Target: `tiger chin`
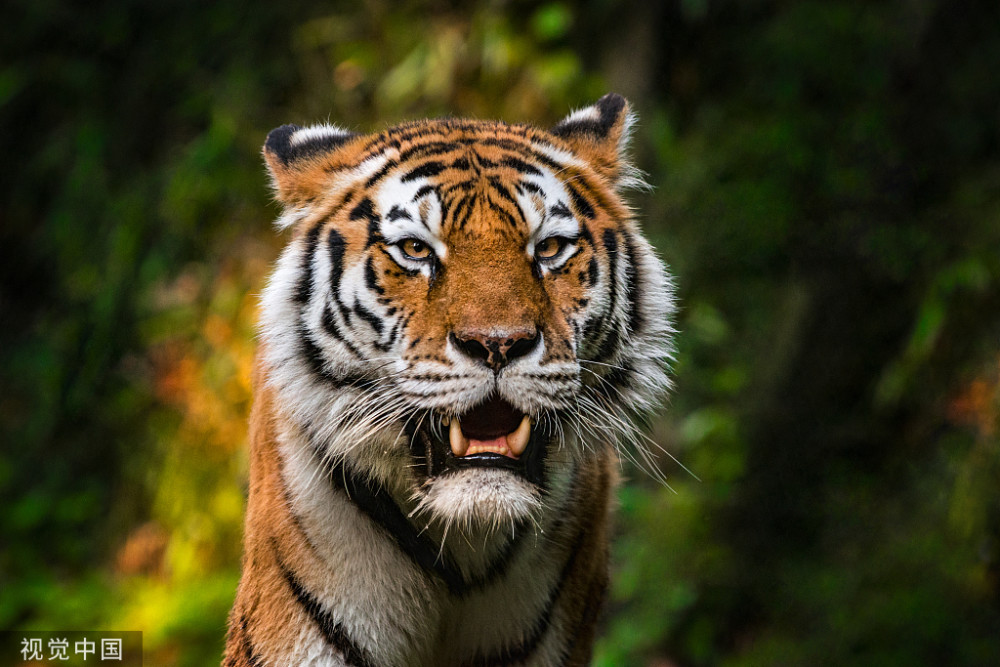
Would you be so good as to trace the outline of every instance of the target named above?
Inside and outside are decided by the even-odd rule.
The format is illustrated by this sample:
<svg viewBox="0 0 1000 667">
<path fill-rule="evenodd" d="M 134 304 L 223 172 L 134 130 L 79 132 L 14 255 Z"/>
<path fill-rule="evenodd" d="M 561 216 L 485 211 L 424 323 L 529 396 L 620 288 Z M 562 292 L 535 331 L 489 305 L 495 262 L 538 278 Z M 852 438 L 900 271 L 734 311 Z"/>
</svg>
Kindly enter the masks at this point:
<svg viewBox="0 0 1000 667">
<path fill-rule="evenodd" d="M 250 429 L 251 461 L 242 576 L 230 617 L 224 666 L 587 665 L 608 580 L 609 517 L 620 455 L 642 462 L 651 456 L 635 423 L 658 406 L 670 383 L 673 298 L 668 274 L 639 230 L 621 192 L 641 182 L 625 155 L 633 116 L 625 99 L 611 93 L 547 130 L 502 122 L 453 119 L 416 121 L 373 134 L 356 134 L 331 125 L 280 127 L 269 134 L 262 152 L 283 211 L 276 224 L 291 236 L 263 293 Z"/>
</svg>

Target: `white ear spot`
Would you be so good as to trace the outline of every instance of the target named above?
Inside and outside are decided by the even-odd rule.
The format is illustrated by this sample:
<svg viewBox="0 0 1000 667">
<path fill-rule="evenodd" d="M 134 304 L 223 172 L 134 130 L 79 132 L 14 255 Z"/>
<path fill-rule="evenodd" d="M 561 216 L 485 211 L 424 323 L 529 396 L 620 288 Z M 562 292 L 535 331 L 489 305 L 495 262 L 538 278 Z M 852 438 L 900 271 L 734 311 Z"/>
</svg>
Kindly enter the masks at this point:
<svg viewBox="0 0 1000 667">
<path fill-rule="evenodd" d="M 301 129 L 295 132 L 290 139 L 290 146 L 294 147 L 315 141 L 325 143 L 329 140 L 344 140 L 352 136 L 351 132 L 337 126 L 329 124 L 320 124 Z"/>
<path fill-rule="evenodd" d="M 600 121 L 600 113 L 594 104 L 587 107 L 575 110 L 566 117 L 563 122 L 566 123 L 570 123 L 584 121 Z"/>
</svg>

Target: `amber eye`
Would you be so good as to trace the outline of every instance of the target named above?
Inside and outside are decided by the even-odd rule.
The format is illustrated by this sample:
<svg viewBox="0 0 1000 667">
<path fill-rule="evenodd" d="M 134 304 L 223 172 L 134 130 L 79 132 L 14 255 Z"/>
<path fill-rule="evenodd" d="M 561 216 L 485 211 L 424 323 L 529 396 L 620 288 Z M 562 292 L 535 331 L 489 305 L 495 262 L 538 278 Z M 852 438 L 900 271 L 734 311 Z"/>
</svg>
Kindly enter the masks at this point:
<svg viewBox="0 0 1000 667">
<path fill-rule="evenodd" d="M 425 260 L 431 257 L 432 252 L 428 244 L 420 240 L 413 238 L 407 238 L 400 242 L 399 246 L 402 252 L 408 259 L 415 260 Z"/>
<path fill-rule="evenodd" d="M 551 259 L 557 256 L 568 240 L 561 237 L 549 237 L 539 242 L 535 248 L 535 256 L 540 259 Z"/>
</svg>

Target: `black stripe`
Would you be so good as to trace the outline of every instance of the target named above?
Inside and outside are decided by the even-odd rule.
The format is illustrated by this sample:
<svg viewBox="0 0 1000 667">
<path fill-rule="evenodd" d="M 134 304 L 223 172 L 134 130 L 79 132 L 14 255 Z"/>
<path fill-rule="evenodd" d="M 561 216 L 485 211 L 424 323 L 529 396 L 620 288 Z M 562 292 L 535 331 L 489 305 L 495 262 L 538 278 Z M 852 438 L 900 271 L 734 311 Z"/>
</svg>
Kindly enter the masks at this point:
<svg viewBox="0 0 1000 667">
<path fill-rule="evenodd" d="M 306 248 L 302 258 L 301 270 L 301 275 L 296 290 L 294 298 L 296 303 L 301 304 L 307 304 L 312 292 L 313 268 L 313 257 L 317 249 L 319 235 L 321 231 L 321 225 L 318 224 L 310 229 L 306 236 L 305 243 Z"/>
<path fill-rule="evenodd" d="M 343 269 L 343 260 L 346 249 L 346 242 L 343 236 L 335 228 L 331 228 L 328 234 L 327 239 L 328 250 L 330 265 L 330 278 L 331 288 L 335 294 L 339 291 L 339 285 L 342 277 Z"/>
<path fill-rule="evenodd" d="M 450 214 L 451 207 L 454 203 L 454 199 L 450 198 L 442 197 L 439 192 L 439 202 L 441 206 L 440 217 L 440 221 L 442 222 L 447 219 Z"/>
<path fill-rule="evenodd" d="M 595 211 L 591 205 L 574 186 L 567 182 L 563 185 L 569 190 L 574 205 L 582 217 L 593 219 L 595 216 Z"/>
<path fill-rule="evenodd" d="M 514 152 L 519 152 L 528 151 L 529 147 L 523 143 L 512 139 L 506 138 L 492 137 L 494 138 L 486 138 L 478 141 L 481 145 L 493 146 Z"/>
<path fill-rule="evenodd" d="M 525 523 L 521 522 L 515 527 L 514 536 L 507 544 L 501 554 L 487 567 L 482 576 L 468 584 L 470 590 L 480 590 L 490 583 L 504 576 L 514 560 L 517 553 L 524 541 L 523 537 L 527 532 Z M 567 499 L 572 500 L 578 491 L 579 479 L 579 468 L 574 466 L 571 475 Z M 558 535 L 566 518 L 566 514 L 560 514 L 548 529 L 548 535 Z"/>
<path fill-rule="evenodd" d="M 572 214 L 571 212 L 564 202 L 560 201 L 549 208 L 549 215 L 553 217 L 572 218 Z"/>
<path fill-rule="evenodd" d="M 585 322 L 583 328 L 583 339 L 589 343 L 598 344 L 602 340 L 605 333 L 605 322 L 610 315 L 610 311 L 588 318 Z M 590 281 L 590 286 L 596 285 L 599 277 L 599 265 L 595 254 L 591 258 L 588 268 L 588 277 Z M 580 227 L 580 241 L 590 244 L 596 252 L 597 246 L 588 226 L 585 224 Z M 611 296 L 614 300 L 614 282 L 616 278 L 616 256 L 608 256 L 611 270 L 608 280 L 608 285 L 612 292 Z M 607 250 L 607 242 L 604 249 Z"/>
<path fill-rule="evenodd" d="M 603 315 L 596 317 L 591 317 L 586 320 L 584 324 L 583 337 L 587 342 L 596 342 L 596 338 L 603 330 L 605 317 Z"/>
<path fill-rule="evenodd" d="M 378 282 L 377 275 L 374 268 L 373 258 L 370 254 L 366 259 L 365 270 L 365 276 L 366 286 L 372 291 L 382 296 L 385 292 Z"/>
<path fill-rule="evenodd" d="M 535 150 L 531 146 L 509 139 L 489 138 L 476 141 L 476 143 L 487 146 L 496 146 L 519 154 L 535 162 L 542 164 L 552 170 L 557 172 L 562 170 L 565 166 L 550 158 L 545 154 Z M 533 137 L 528 140 L 549 146 L 553 145 L 543 140 L 539 137 Z"/>
<path fill-rule="evenodd" d="M 524 372 L 522 376 L 529 378 L 534 378 L 557 382 L 578 382 L 580 377 L 579 373 L 573 372 L 551 373 L 538 373 Z"/>
<path fill-rule="evenodd" d="M 464 230 L 466 225 L 474 212 L 475 205 L 478 199 L 478 193 L 473 193 L 472 195 L 464 199 L 462 203 L 465 204 L 461 217 L 460 218 L 456 209 L 456 221 L 460 230 Z"/>
<path fill-rule="evenodd" d="M 599 265 L 596 256 L 592 255 L 588 265 L 587 278 L 588 287 L 592 287 L 597 283 L 599 275 Z"/>
<path fill-rule="evenodd" d="M 440 547 L 429 537 L 415 528 L 381 485 L 368 477 L 357 475 L 342 462 L 338 462 L 331 466 L 329 473 L 330 480 L 345 493 L 356 506 L 374 522 L 382 527 L 408 557 L 426 572 L 435 574 L 442 579 L 452 593 L 460 594 L 466 588 L 466 583 L 457 568 L 448 563 L 443 553 L 439 559 Z M 322 458 L 322 452 L 316 451 L 317 456 Z"/>
<path fill-rule="evenodd" d="M 330 307 L 326 307 L 323 312 L 321 322 L 324 330 L 332 337 L 342 344 L 356 357 L 360 359 L 364 357 L 352 343 L 345 336 L 336 320 L 336 316 Z M 309 338 L 307 333 L 304 332 L 304 338 L 308 339 L 310 344 L 322 361 L 324 359 L 313 341 Z"/>
<path fill-rule="evenodd" d="M 314 375 L 319 376 L 322 380 L 339 387 L 339 380 L 325 367 L 325 359 L 320 349 L 312 339 L 307 329 L 303 326 L 299 330 L 300 347 L 300 351 L 310 370 Z"/>
<path fill-rule="evenodd" d="M 383 328 L 383 320 L 359 303 L 355 303 L 354 311 L 358 316 L 369 324 L 375 331 L 378 336 L 382 336 Z"/>
<path fill-rule="evenodd" d="M 413 202 L 415 202 L 431 192 L 434 192 L 434 187 L 430 185 L 424 185 L 419 188 L 412 199 Z"/>
<path fill-rule="evenodd" d="M 296 599 L 320 630 L 327 642 L 344 657 L 345 662 L 352 667 L 374 667 L 374 663 L 366 650 L 355 643 L 350 637 L 341 623 L 337 622 L 329 610 L 324 607 L 310 592 L 305 589 L 295 576 L 284 563 L 280 555 L 276 540 L 272 539 L 272 547 L 275 559 L 291 591 Z"/>
<path fill-rule="evenodd" d="M 473 179 L 466 179 L 466 180 L 454 182 L 448 184 L 441 187 L 441 191 L 442 195 L 447 196 L 456 190 L 458 190 L 464 193 L 474 189 L 476 186 L 476 181 Z"/>
<path fill-rule="evenodd" d="M 412 216 L 405 210 L 394 204 L 386 216 L 387 220 L 391 221 L 395 221 L 401 219 L 412 220 Z"/>
<path fill-rule="evenodd" d="M 242 644 L 244 656 L 247 664 L 251 667 L 263 667 L 263 660 L 257 655 L 253 646 L 245 616 L 241 614 L 239 626 L 242 633 Z"/>
<path fill-rule="evenodd" d="M 437 141 L 411 147 L 399 155 L 399 161 L 404 162 L 415 157 L 424 157 L 442 154 L 462 148 L 460 144 L 455 142 Z"/>
<path fill-rule="evenodd" d="M 493 168 L 498 167 L 499 163 L 478 153 L 473 153 L 477 163 L 482 167 L 489 168 Z"/>
<path fill-rule="evenodd" d="M 518 158 L 511 156 L 503 158 L 500 162 L 500 164 L 514 169 L 524 174 L 541 175 L 542 173 L 538 168 Z"/>
<path fill-rule="evenodd" d="M 366 197 L 352 210 L 349 217 L 352 221 L 364 219 L 367 220 L 367 230 L 368 234 L 365 247 L 369 247 L 381 239 L 381 235 L 379 226 L 380 220 L 379 216 L 374 212 L 374 206 L 372 200 Z"/>
<path fill-rule="evenodd" d="M 460 199 L 455 207 L 453 212 L 454 220 L 453 224 L 461 228 L 465 223 L 471 210 L 471 197 L 464 197 Z"/>
<path fill-rule="evenodd" d="M 518 207 L 518 203 L 510 191 L 498 177 L 494 176 L 490 176 L 488 180 L 491 186 L 506 200 L 516 207 Z"/>
<path fill-rule="evenodd" d="M 391 170 L 399 164 L 396 160 L 388 160 L 381 168 L 366 181 L 365 188 L 370 188 L 383 178 Z"/>
<path fill-rule="evenodd" d="M 518 227 L 518 220 L 498 203 L 490 199 L 489 202 L 491 210 L 495 213 L 512 227 L 516 230 Z"/>
<path fill-rule="evenodd" d="M 454 207 L 453 212 L 452 210 L 453 220 L 452 225 L 457 226 L 460 216 L 464 215 L 465 212 L 468 205 L 468 198 L 463 197 L 458 200 Z"/>
<path fill-rule="evenodd" d="M 624 237 L 625 243 L 626 274 L 625 297 L 628 303 L 629 315 L 629 331 L 634 335 L 639 333 L 645 327 L 637 296 L 640 289 L 640 282 L 641 278 L 637 261 L 635 245 L 632 236 L 626 233 Z"/>
<path fill-rule="evenodd" d="M 329 467 L 329 479 L 338 488 L 372 521 L 383 528 L 409 558 L 424 571 L 441 579 L 453 595 L 464 596 L 482 588 L 504 574 L 521 542 L 527 527 L 526 522 L 519 522 L 515 527 L 512 538 L 501 553 L 486 567 L 480 576 L 466 579 L 437 543 L 411 523 L 381 484 L 365 475 L 358 475 L 341 461 Z M 314 452 L 318 459 L 323 460 L 323 453 L 314 445 Z"/>
<path fill-rule="evenodd" d="M 544 192 L 542 188 L 536 184 L 532 182 L 528 181 L 522 181 L 519 185 L 525 189 L 544 198 Z"/>
<path fill-rule="evenodd" d="M 398 149 L 405 142 L 434 134 L 439 129 L 429 124 L 420 123 L 416 123 L 405 124 L 389 130 L 375 138 L 370 145 L 373 154 L 384 153 L 385 147 L 381 142 L 391 142 L 392 146 Z M 421 144 L 407 150 L 407 156 L 415 148 L 431 144 Z"/>
<path fill-rule="evenodd" d="M 333 299 L 346 325 L 351 326 L 351 312 L 341 300 L 339 291 L 343 273 L 343 260 L 345 253 L 346 243 L 344 238 L 335 228 L 331 228 L 328 234 L 328 247 L 330 266 L 330 288 Z M 331 320 L 332 316 L 328 308 L 324 310 L 323 325 L 329 332 L 353 349 L 346 337 L 341 333 L 335 322 Z"/>
<path fill-rule="evenodd" d="M 581 240 L 596 248 L 594 239 L 590 229 L 586 224 L 580 226 L 580 240 Z"/>
<path fill-rule="evenodd" d="M 376 215 L 368 219 L 366 244 L 365 249 L 369 248 L 383 239 L 381 232 L 379 219 Z"/>
<path fill-rule="evenodd" d="M 607 281 L 610 299 L 606 316 L 602 318 L 600 329 L 607 333 L 597 352 L 596 359 L 602 361 L 610 359 L 618 350 L 620 338 L 619 328 L 616 324 L 619 288 L 618 273 L 618 241 L 616 233 L 610 229 L 606 229 L 602 236 L 602 242 L 609 257 L 609 273 Z M 606 327 L 605 322 L 610 322 Z"/>
<path fill-rule="evenodd" d="M 301 353 L 312 372 L 325 382 L 337 387 L 344 386 L 344 377 L 332 374 L 326 367 L 326 359 L 321 350 L 312 337 L 306 326 L 302 324 L 299 331 L 299 337 L 301 344 Z M 322 318 L 322 325 L 325 331 L 340 342 L 357 358 L 363 358 L 355 347 L 347 341 L 336 322 L 334 314 L 329 308 L 325 308 Z"/>
<path fill-rule="evenodd" d="M 444 164 L 438 161 L 430 161 L 415 168 L 403 176 L 401 182 L 407 182 L 418 179 L 434 176 L 440 173 L 446 168 Z"/>
<path fill-rule="evenodd" d="M 377 343 L 376 347 L 383 351 L 388 351 L 397 340 L 401 326 L 405 319 L 401 317 L 396 322 L 392 329 L 390 331 L 387 340 L 383 343 Z M 392 311 L 395 311 L 393 307 Z"/>
<path fill-rule="evenodd" d="M 355 162 L 360 164 L 375 156 L 383 156 L 390 149 L 394 149 L 398 150 L 401 146 L 401 142 L 397 139 L 389 137 L 387 132 L 384 132 L 371 138 L 364 146 L 362 150 L 362 157 Z"/>
<path fill-rule="evenodd" d="M 392 131 L 391 139 L 387 132 L 375 137 L 364 147 L 365 154 L 360 161 L 384 153 L 388 147 L 399 148 L 403 142 L 448 130 L 469 131 L 482 134 L 496 130 L 509 132 L 520 139 L 492 137 L 487 139 L 480 136 L 464 137 L 453 142 L 433 141 L 413 146 L 402 153 L 399 157 L 399 163 L 416 156 L 427 156 L 441 154 L 471 145 L 496 146 L 508 151 L 516 153 L 533 163 L 537 163 L 556 171 L 560 170 L 563 166 L 543 153 L 536 150 L 533 145 L 553 147 L 553 144 L 542 135 L 524 126 L 480 122 L 468 123 L 460 123 L 452 121 L 438 121 L 431 125 L 410 128 L 403 126 Z M 384 174 L 380 174 L 371 181 L 378 181 Z"/>
</svg>

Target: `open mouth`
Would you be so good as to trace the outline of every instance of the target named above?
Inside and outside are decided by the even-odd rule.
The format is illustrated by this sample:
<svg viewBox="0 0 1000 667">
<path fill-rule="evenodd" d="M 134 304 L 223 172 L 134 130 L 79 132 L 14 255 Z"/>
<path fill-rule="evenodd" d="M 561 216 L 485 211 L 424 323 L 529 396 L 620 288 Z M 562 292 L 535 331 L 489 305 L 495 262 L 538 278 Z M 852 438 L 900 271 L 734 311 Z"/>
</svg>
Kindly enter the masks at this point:
<svg viewBox="0 0 1000 667">
<path fill-rule="evenodd" d="M 493 399 L 477 406 L 462 416 L 444 420 L 449 429 L 449 443 L 452 454 L 458 458 L 485 453 L 493 453 L 516 459 L 523 454 L 529 442 L 532 425 L 530 418 L 502 399 Z"/>
<path fill-rule="evenodd" d="M 548 437 L 530 417 L 502 398 L 493 397 L 460 415 L 444 418 L 441 430 L 427 425 L 411 433 L 411 451 L 418 465 L 430 477 L 456 470 L 471 468 L 500 468 L 510 470 L 537 484 L 541 484 L 544 450 Z"/>
</svg>

